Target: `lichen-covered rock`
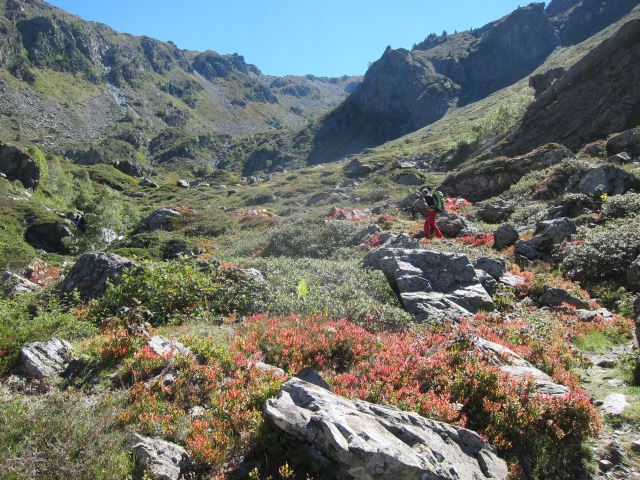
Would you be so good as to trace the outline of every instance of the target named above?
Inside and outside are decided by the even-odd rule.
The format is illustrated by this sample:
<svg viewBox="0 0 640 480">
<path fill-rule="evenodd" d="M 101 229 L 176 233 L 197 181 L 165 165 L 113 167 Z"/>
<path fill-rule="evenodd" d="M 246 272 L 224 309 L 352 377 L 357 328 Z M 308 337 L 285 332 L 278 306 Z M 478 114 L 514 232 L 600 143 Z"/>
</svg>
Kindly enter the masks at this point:
<svg viewBox="0 0 640 480">
<path fill-rule="evenodd" d="M 498 199 L 484 205 L 478 210 L 477 215 L 479 219 L 487 223 L 495 224 L 506 221 L 515 209 L 515 203 Z"/>
<path fill-rule="evenodd" d="M 589 308 L 589 304 L 573 295 L 565 289 L 545 286 L 542 294 L 538 299 L 538 303 L 543 306 L 559 307 L 564 304 L 567 304 L 579 309 L 585 309 Z"/>
<path fill-rule="evenodd" d="M 420 214 L 425 215 L 428 213 L 429 209 L 422 194 L 418 191 L 416 191 L 411 193 L 404 198 L 398 202 L 398 207 L 412 214 Z"/>
<path fill-rule="evenodd" d="M 559 244 L 570 239 L 572 235 L 578 231 L 575 223 L 572 219 L 565 217 L 556 219 L 543 221 L 538 223 L 534 236 L 531 240 L 526 241 L 520 240 L 516 242 L 516 252 L 521 255 L 531 260 L 542 259 L 547 258 L 551 253 L 554 247 Z"/>
<path fill-rule="evenodd" d="M 141 479 L 146 472 L 151 480 L 179 480 L 183 475 L 187 473 L 191 465 L 188 454 L 184 448 L 178 445 L 163 440 L 146 437 L 137 434 L 133 434 L 130 443 L 133 453 L 137 476 Z"/>
<path fill-rule="evenodd" d="M 498 250 L 500 250 L 510 246 L 514 244 L 518 241 L 520 237 L 518 232 L 513 225 L 506 223 L 498 228 L 494 233 L 494 242 L 493 247 Z"/>
<path fill-rule="evenodd" d="M 493 448 L 472 431 L 424 418 L 414 413 L 357 400 L 350 400 L 336 395 L 327 390 L 296 378 L 292 378 L 284 384 L 277 398 L 268 400 L 265 407 L 265 416 L 283 431 L 305 442 L 334 462 L 339 477 L 363 480 L 477 479 L 507 479 L 507 464 L 497 456 Z"/>
<path fill-rule="evenodd" d="M 437 215 L 436 220 L 438 227 L 443 235 L 448 238 L 455 238 L 464 234 L 471 234 L 467 221 L 464 217 L 451 213 L 442 212 Z"/>
<path fill-rule="evenodd" d="M 127 270 L 134 267 L 135 263 L 129 259 L 115 254 L 102 252 L 100 253 L 95 252 L 82 255 L 76 262 L 64 279 L 59 288 L 61 295 L 67 295 L 77 290 L 82 299 L 86 299 L 95 298 L 104 294 L 108 281 L 116 281 L 119 276 Z"/>
<path fill-rule="evenodd" d="M 172 219 L 183 216 L 181 212 L 170 208 L 160 208 L 141 220 L 141 229 L 146 231 L 165 230 L 171 230 L 172 226 Z"/>
<path fill-rule="evenodd" d="M 486 256 L 482 256 L 473 261 L 473 264 L 476 269 L 483 270 L 496 280 L 499 280 L 507 271 L 507 265 L 506 261 L 502 258 Z"/>
<path fill-rule="evenodd" d="M 25 188 L 34 189 L 38 186 L 40 179 L 40 169 L 38 165 L 31 157 L 31 156 L 15 147 L 6 145 L 0 142 L 0 172 L 5 173 L 7 180 L 18 180 L 23 184 Z"/>
<path fill-rule="evenodd" d="M 39 290 L 42 287 L 13 272 L 5 271 L 0 277 L 0 289 L 6 298 L 11 298 L 17 295 L 31 292 Z"/>
<path fill-rule="evenodd" d="M 590 195 L 597 191 L 601 191 L 610 195 L 618 195 L 623 194 L 632 189 L 637 188 L 640 184 L 637 178 L 630 174 L 623 168 L 613 164 L 609 163 L 591 167 L 579 180 L 576 186 L 570 186 L 569 188 L 583 194 Z"/>
<path fill-rule="evenodd" d="M 155 354 L 164 357 L 173 357 L 177 355 L 188 356 L 192 356 L 193 354 L 190 349 L 180 342 L 167 339 L 161 336 L 155 335 L 148 340 L 147 344 Z"/>
<path fill-rule="evenodd" d="M 356 158 L 349 162 L 344 168 L 344 172 L 347 177 L 352 179 L 365 177 L 372 173 L 374 170 L 371 166 L 363 164 L 360 160 Z"/>
<path fill-rule="evenodd" d="M 38 379 L 42 379 L 52 377 L 62 373 L 73 359 L 74 351 L 71 345 L 67 342 L 54 337 L 46 342 L 35 342 L 27 344 L 21 348 L 17 369 L 21 373 L 28 377 Z"/>
<path fill-rule="evenodd" d="M 501 345 L 476 336 L 473 340 L 473 347 L 483 352 L 483 359 L 496 366 L 501 370 L 518 379 L 531 378 L 535 385 L 536 392 L 540 394 L 554 396 L 564 396 L 570 392 L 569 388 L 554 382 L 547 374 L 538 369 L 508 348 Z"/>
<path fill-rule="evenodd" d="M 627 153 L 633 157 L 636 158 L 640 157 L 640 128 L 637 128 L 629 130 L 611 136 L 607 141 L 606 146 L 606 150 L 609 155 L 614 155 L 622 153 Z"/>
<path fill-rule="evenodd" d="M 470 315 L 480 310 L 493 310 L 495 307 L 489 295 L 482 285 L 474 267 L 466 255 L 412 249 L 390 248 L 385 246 L 369 253 L 365 259 L 365 266 L 383 271 L 393 289 L 399 296 L 405 309 L 415 316 L 417 320 L 425 320 L 431 318 L 456 318 Z"/>
</svg>

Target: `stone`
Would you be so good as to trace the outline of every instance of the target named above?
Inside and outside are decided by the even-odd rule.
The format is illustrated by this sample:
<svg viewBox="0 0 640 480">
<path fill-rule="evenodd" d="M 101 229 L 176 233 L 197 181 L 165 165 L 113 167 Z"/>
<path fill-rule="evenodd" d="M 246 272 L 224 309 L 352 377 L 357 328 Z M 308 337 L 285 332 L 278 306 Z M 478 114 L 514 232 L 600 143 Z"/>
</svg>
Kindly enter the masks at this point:
<svg viewBox="0 0 640 480">
<path fill-rule="evenodd" d="M 146 231 L 167 230 L 172 230 L 172 219 L 183 216 L 181 212 L 177 210 L 169 208 L 161 208 L 156 210 L 146 217 L 141 222 L 141 229 Z"/>
<path fill-rule="evenodd" d="M 500 199 L 484 205 L 478 210 L 477 215 L 479 219 L 487 223 L 496 224 L 506 221 L 515 209 L 515 203 L 509 202 Z"/>
<path fill-rule="evenodd" d="M 538 223 L 533 238 L 527 241 L 520 240 L 516 242 L 516 253 L 525 257 L 531 260 L 543 259 L 548 258 L 555 246 L 570 239 L 572 235 L 578 231 L 575 223 L 572 219 L 565 217 L 556 219 L 543 221 Z"/>
<path fill-rule="evenodd" d="M 496 280 L 499 280 L 507 271 L 507 265 L 506 261 L 502 258 L 493 257 L 487 256 L 482 256 L 473 261 L 473 264 L 476 269 L 483 270 Z"/>
<path fill-rule="evenodd" d="M 627 285 L 630 290 L 635 291 L 640 291 L 640 255 L 631 264 L 627 272 Z"/>
<path fill-rule="evenodd" d="M 49 253 L 67 254 L 69 250 L 67 242 L 75 236 L 66 223 L 56 222 L 46 222 L 32 225 L 27 228 L 24 236 L 26 241 L 35 248 L 43 250 Z"/>
<path fill-rule="evenodd" d="M 142 187 L 151 188 L 159 188 L 159 185 L 154 181 L 146 177 L 144 177 L 139 183 L 138 185 Z"/>
<path fill-rule="evenodd" d="M 578 318 L 580 320 L 584 322 L 591 322 L 596 320 L 599 314 L 597 312 L 585 309 L 577 309 L 574 313 Z"/>
<path fill-rule="evenodd" d="M 40 286 L 21 276 L 13 272 L 5 271 L 0 277 L 0 287 L 6 298 L 12 298 L 17 295 L 34 292 L 40 289 Z"/>
<path fill-rule="evenodd" d="M 631 448 L 636 454 L 640 454 L 640 438 L 635 438 L 631 443 Z"/>
<path fill-rule="evenodd" d="M 142 478 L 145 472 L 151 480 L 178 480 L 189 471 L 191 464 L 187 451 L 182 447 L 173 443 L 158 439 L 146 437 L 133 433 L 130 441 L 130 445 L 132 449 L 137 477 Z"/>
<path fill-rule="evenodd" d="M 406 233 L 396 235 L 396 234 L 383 233 L 381 236 L 382 243 L 381 248 L 392 248 L 415 249 L 420 249 L 420 243 L 418 239 L 412 238 Z"/>
<path fill-rule="evenodd" d="M 405 309 L 421 321 L 433 318 L 441 319 L 445 318 L 454 319 L 463 316 L 469 316 L 480 310 L 493 310 L 495 307 L 491 298 L 482 285 L 474 267 L 466 255 L 414 249 L 391 248 L 384 245 L 380 248 L 369 252 L 364 261 L 365 267 L 383 271 L 391 286 L 398 295 Z"/>
<path fill-rule="evenodd" d="M 531 378 L 534 382 L 536 393 L 550 396 L 561 397 L 566 395 L 571 391 L 568 387 L 554 382 L 547 374 L 538 369 L 508 348 L 504 346 L 484 339 L 480 337 L 476 337 L 471 341 L 475 348 L 483 353 L 483 358 L 490 363 L 494 365 L 515 378 L 520 379 Z"/>
<path fill-rule="evenodd" d="M 607 162 L 619 165 L 624 165 L 633 162 L 633 158 L 626 152 L 622 152 L 614 155 L 607 158 L 606 159 Z"/>
<path fill-rule="evenodd" d="M 425 215 L 428 213 L 429 209 L 424 199 L 423 195 L 418 191 L 416 191 L 411 193 L 402 200 L 398 202 L 398 207 L 403 210 L 415 215 Z"/>
<path fill-rule="evenodd" d="M 585 309 L 589 308 L 589 304 L 583 300 L 576 297 L 566 290 L 561 288 L 557 288 L 548 286 L 544 286 L 542 295 L 538 298 L 538 302 L 541 306 L 558 307 L 562 306 L 563 304 L 567 304 L 579 309 Z"/>
<path fill-rule="evenodd" d="M 627 153 L 631 156 L 636 158 L 640 157 L 640 128 L 634 128 L 636 129 L 627 130 L 609 137 L 606 144 L 606 150 L 609 155 L 614 155 L 622 153 Z"/>
<path fill-rule="evenodd" d="M 625 394 L 616 393 L 612 393 L 605 398 L 602 402 L 600 406 L 603 414 L 609 416 L 620 416 L 629 405 L 626 398 Z"/>
<path fill-rule="evenodd" d="M 297 373 L 296 372 L 295 377 L 302 380 L 306 382 L 327 390 L 331 392 L 331 387 L 313 368 L 309 367 L 305 367 Z"/>
<path fill-rule="evenodd" d="M 190 349 L 180 342 L 167 339 L 159 335 L 155 335 L 148 340 L 147 344 L 155 354 L 163 357 L 167 357 L 171 358 L 177 355 L 188 356 L 194 356 Z"/>
<path fill-rule="evenodd" d="M 443 212 L 439 212 L 436 218 L 436 222 L 442 234 L 448 238 L 455 238 L 466 232 L 470 234 L 472 232 L 468 232 L 468 225 L 464 217 L 451 213 Z"/>
<path fill-rule="evenodd" d="M 621 195 L 632 189 L 638 188 L 640 181 L 621 167 L 613 164 L 604 164 L 590 167 L 586 173 L 581 176 L 577 184 L 569 186 L 570 190 L 592 196 L 594 192 L 599 190 L 610 195 Z"/>
<path fill-rule="evenodd" d="M 507 479 L 507 464 L 495 454 L 495 450 L 472 431 L 422 417 L 414 413 L 403 411 L 393 407 L 377 405 L 359 400 L 350 400 L 336 395 L 325 389 L 293 377 L 283 385 L 277 398 L 267 400 L 264 410 L 265 417 L 285 433 L 305 442 L 332 462 L 339 477 L 360 480 L 417 479 L 435 478 L 442 479 Z"/>
<path fill-rule="evenodd" d="M 499 279 L 499 283 L 508 287 L 513 288 L 524 284 L 525 280 L 524 278 L 514 274 L 507 272 Z"/>
<path fill-rule="evenodd" d="M 183 179 L 181 179 L 177 181 L 176 186 L 180 188 L 187 189 L 190 187 L 190 183 Z"/>
<path fill-rule="evenodd" d="M 74 351 L 71 345 L 67 342 L 54 337 L 46 342 L 35 342 L 27 344 L 21 348 L 17 369 L 21 373 L 30 378 L 41 379 L 49 378 L 61 374 L 73 360 Z"/>
<path fill-rule="evenodd" d="M 500 250 L 515 244 L 519 239 L 519 234 L 513 225 L 506 223 L 500 226 L 494 233 L 494 242 L 493 246 L 496 250 Z"/>
<path fill-rule="evenodd" d="M 41 173 L 40 168 L 34 159 L 30 155 L 15 147 L 6 145 L 0 141 L 0 170 L 8 180 L 12 181 L 17 180 L 21 182 L 25 188 L 35 190 L 39 183 Z"/>
<path fill-rule="evenodd" d="M 371 166 L 363 164 L 360 160 L 356 158 L 349 162 L 344 168 L 344 172 L 347 178 L 353 179 L 360 178 L 367 176 L 375 171 Z"/>
<path fill-rule="evenodd" d="M 260 370 L 274 374 L 276 376 L 285 376 L 286 372 L 282 369 L 266 363 L 260 361 L 255 364 L 255 368 Z"/>
<path fill-rule="evenodd" d="M 395 181 L 400 184 L 405 185 L 420 185 L 424 182 L 423 177 L 416 173 L 412 172 L 402 172 L 395 176 Z"/>
<path fill-rule="evenodd" d="M 253 281 L 259 283 L 265 283 L 266 280 L 262 272 L 254 268 L 246 268 L 242 269 L 238 269 L 239 273 L 244 279 Z"/>
<path fill-rule="evenodd" d="M 82 255 L 76 262 L 67 274 L 59 287 L 59 291 L 61 295 L 67 295 L 77 291 L 81 298 L 85 300 L 99 297 L 103 295 L 107 287 L 108 281 L 117 282 L 118 278 L 126 271 L 135 267 L 135 263 L 131 260 L 113 253 L 95 252 Z"/>
<path fill-rule="evenodd" d="M 482 285 L 489 295 L 493 296 L 496 290 L 497 282 L 490 274 L 485 271 L 480 269 L 476 269 L 476 273 Z"/>
<path fill-rule="evenodd" d="M 607 157 L 606 142 L 602 141 L 597 141 L 586 144 L 579 152 L 578 156 L 586 156 L 594 158 L 598 158 L 602 159 Z"/>
</svg>

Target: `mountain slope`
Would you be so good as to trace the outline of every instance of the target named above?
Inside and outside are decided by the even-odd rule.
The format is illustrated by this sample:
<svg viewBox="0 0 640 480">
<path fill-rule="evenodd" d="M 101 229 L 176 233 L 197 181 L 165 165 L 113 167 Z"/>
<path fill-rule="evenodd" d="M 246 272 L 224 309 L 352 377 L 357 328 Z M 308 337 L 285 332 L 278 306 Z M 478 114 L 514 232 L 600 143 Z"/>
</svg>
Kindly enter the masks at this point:
<svg viewBox="0 0 640 480">
<path fill-rule="evenodd" d="M 192 52 L 178 49 L 173 43 L 119 33 L 102 24 L 88 22 L 38 0 L 1 0 L 0 5 L 0 130 L 4 139 L 19 143 L 35 142 L 62 154 L 70 149 L 101 148 L 107 154 L 115 149 L 101 146 L 105 140 L 120 137 L 124 131 L 141 139 L 134 148 L 142 156 L 146 155 L 145 148 L 152 139 L 167 128 L 176 128 L 189 135 L 206 133 L 234 137 L 283 128 L 299 128 L 313 118 L 332 108 L 350 92 L 358 81 L 358 77 L 326 78 L 289 76 L 280 78 L 265 75 L 239 55 L 222 55 L 212 51 Z M 215 163 L 216 157 L 211 154 L 204 157 Z"/>
</svg>

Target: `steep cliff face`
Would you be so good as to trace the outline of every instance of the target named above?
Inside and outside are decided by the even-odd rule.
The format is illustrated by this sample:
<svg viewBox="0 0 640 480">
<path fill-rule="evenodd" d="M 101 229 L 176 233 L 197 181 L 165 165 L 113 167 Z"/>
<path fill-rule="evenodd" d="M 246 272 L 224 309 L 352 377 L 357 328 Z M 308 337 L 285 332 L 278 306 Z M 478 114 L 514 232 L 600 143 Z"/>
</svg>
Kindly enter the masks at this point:
<svg viewBox="0 0 640 480">
<path fill-rule="evenodd" d="M 628 14 L 632 9 L 640 3 L 638 0 L 553 0 L 546 9 L 547 14 L 551 19 L 558 32 L 563 45 L 572 45 L 582 41 Z"/>
<path fill-rule="evenodd" d="M 411 51 L 387 49 L 381 58 L 369 68 L 362 83 L 339 108 L 324 118 L 316 134 L 309 162 L 314 163 L 330 161 L 397 137 L 420 128 L 441 118 L 452 104 L 465 104 L 483 97 L 520 79 L 538 66 L 559 43 L 556 32 L 545 13 L 543 4 L 532 4 L 480 29 L 422 43 Z"/>
<path fill-rule="evenodd" d="M 609 133 L 629 129 L 640 123 L 640 32 L 640 18 L 628 22 L 612 37 L 590 52 L 530 105 L 519 127 L 508 139 L 504 152 L 509 154 L 525 152 L 538 145 L 553 142 L 561 143 L 575 151 L 588 142 L 606 137 Z"/>
</svg>

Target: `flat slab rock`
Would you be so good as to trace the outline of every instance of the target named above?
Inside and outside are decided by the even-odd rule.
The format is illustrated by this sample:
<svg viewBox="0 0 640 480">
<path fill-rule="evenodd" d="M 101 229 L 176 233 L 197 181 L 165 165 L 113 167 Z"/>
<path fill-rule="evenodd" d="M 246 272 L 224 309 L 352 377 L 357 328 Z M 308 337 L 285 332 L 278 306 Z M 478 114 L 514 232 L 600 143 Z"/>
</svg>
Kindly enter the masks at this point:
<svg viewBox="0 0 640 480">
<path fill-rule="evenodd" d="M 601 410 L 605 415 L 610 416 L 618 416 L 622 414 L 626 408 L 630 405 L 627 401 L 627 397 L 623 394 L 617 393 L 612 393 L 605 398 L 602 402 L 601 406 Z"/>
<path fill-rule="evenodd" d="M 552 396 L 563 396 L 569 393 L 570 389 L 563 385 L 554 382 L 550 376 L 540 370 L 505 346 L 477 337 L 473 341 L 474 347 L 483 352 L 485 358 L 489 363 L 499 367 L 503 371 L 516 378 L 521 379 L 529 377 L 534 381 L 536 392 L 540 394 Z"/>
<path fill-rule="evenodd" d="M 190 459 L 185 449 L 178 445 L 163 440 L 146 437 L 137 434 L 133 434 L 129 442 L 132 449 L 136 468 L 136 474 L 141 477 L 146 473 L 151 480 L 179 480 L 190 468 Z"/>
<path fill-rule="evenodd" d="M 67 342 L 54 337 L 46 342 L 35 342 L 27 344 L 21 348 L 19 361 L 17 369 L 26 376 L 37 379 L 42 379 L 55 376 L 63 372 L 72 360 L 74 351 L 71 345 Z"/>
<path fill-rule="evenodd" d="M 396 479 L 411 480 L 434 479 L 471 479 L 507 479 L 507 465 L 479 435 L 472 431 L 432 420 L 391 407 L 377 405 L 358 400 L 350 400 L 336 395 L 327 390 L 297 378 L 292 378 L 284 384 L 277 398 L 268 400 L 265 407 L 265 416 L 285 432 L 307 442 L 335 463 L 340 478 L 363 480 L 381 480 Z"/>
<path fill-rule="evenodd" d="M 364 262 L 366 267 L 383 271 L 391 286 L 399 295 L 405 309 L 415 316 L 417 320 L 426 320 L 434 318 L 457 318 L 471 315 L 480 310 L 494 310 L 495 306 L 490 296 L 483 286 L 472 263 L 466 255 L 439 252 L 417 249 L 393 248 L 380 248 L 369 253 Z"/>
</svg>

